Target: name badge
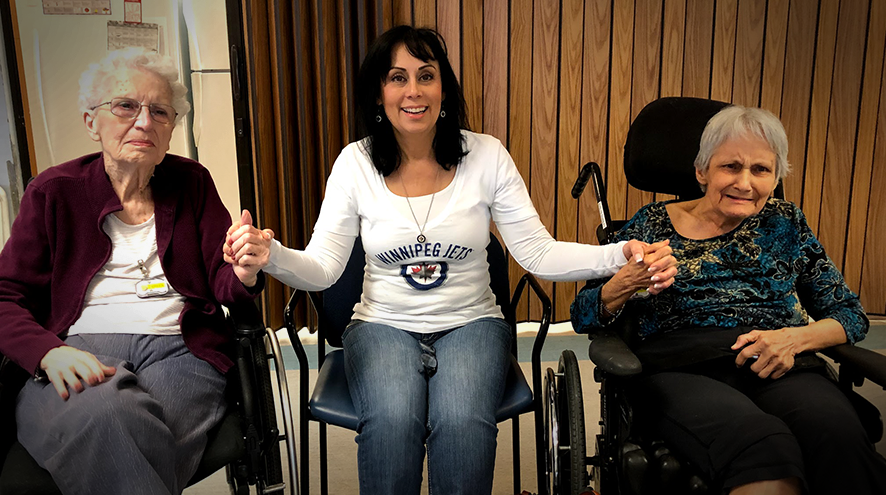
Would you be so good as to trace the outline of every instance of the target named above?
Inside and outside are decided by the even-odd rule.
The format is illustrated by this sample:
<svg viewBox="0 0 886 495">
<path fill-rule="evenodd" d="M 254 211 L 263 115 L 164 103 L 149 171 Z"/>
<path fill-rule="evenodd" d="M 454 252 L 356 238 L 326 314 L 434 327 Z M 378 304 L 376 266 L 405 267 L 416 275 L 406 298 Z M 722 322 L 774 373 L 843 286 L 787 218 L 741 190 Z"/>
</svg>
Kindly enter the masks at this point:
<svg viewBox="0 0 886 495">
<path fill-rule="evenodd" d="M 168 284 L 162 280 L 158 279 L 145 279 L 147 280 L 142 280 L 136 283 L 136 293 L 139 298 L 146 298 L 164 295 L 168 293 Z"/>
</svg>

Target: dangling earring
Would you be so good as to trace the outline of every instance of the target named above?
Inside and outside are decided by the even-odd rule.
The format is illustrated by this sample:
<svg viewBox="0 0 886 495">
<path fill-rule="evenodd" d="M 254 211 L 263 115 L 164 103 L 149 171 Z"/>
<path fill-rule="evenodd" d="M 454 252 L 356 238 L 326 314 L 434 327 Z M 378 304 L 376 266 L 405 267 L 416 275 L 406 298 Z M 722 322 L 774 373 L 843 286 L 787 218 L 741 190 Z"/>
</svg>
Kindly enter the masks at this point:
<svg viewBox="0 0 886 495">
<path fill-rule="evenodd" d="M 382 122 L 382 118 L 380 114 L 377 114 L 375 118 L 375 120 L 377 123 L 381 123 Z"/>
<path fill-rule="evenodd" d="M 441 110 L 440 114 L 440 118 L 444 118 L 446 117 L 446 113 L 445 110 Z"/>
</svg>

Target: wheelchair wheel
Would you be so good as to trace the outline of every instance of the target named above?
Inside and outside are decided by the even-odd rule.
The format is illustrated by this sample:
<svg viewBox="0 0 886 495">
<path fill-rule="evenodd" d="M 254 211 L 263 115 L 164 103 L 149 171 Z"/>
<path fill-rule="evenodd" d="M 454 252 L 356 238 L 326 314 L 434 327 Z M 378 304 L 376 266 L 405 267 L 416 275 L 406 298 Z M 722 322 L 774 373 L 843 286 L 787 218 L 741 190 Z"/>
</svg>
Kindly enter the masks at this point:
<svg viewBox="0 0 886 495">
<path fill-rule="evenodd" d="M 559 363 L 558 384 L 557 388 L 558 394 L 561 431 L 561 479 L 563 487 L 568 487 L 568 494 L 579 494 L 587 488 L 586 445 L 583 399 L 578 363 L 574 351 L 566 350 L 562 353 Z"/>
<path fill-rule="evenodd" d="M 545 434 L 549 452 L 547 457 L 549 472 L 547 485 L 552 495 L 578 495 L 587 489 L 587 478 L 584 413 L 579 371 L 577 360 L 572 350 L 567 350 L 562 353 L 556 375 L 550 368 L 546 372 L 544 389 L 545 393 Z"/>
<path fill-rule="evenodd" d="M 539 482 L 540 486 L 543 482 L 546 487 L 546 492 L 551 495 L 559 495 L 559 467 L 559 415 L 556 409 L 558 405 L 555 374 L 551 368 L 547 368 L 545 373 L 543 389 L 544 395 L 544 442 L 546 446 L 546 468 L 545 479 Z"/>
</svg>

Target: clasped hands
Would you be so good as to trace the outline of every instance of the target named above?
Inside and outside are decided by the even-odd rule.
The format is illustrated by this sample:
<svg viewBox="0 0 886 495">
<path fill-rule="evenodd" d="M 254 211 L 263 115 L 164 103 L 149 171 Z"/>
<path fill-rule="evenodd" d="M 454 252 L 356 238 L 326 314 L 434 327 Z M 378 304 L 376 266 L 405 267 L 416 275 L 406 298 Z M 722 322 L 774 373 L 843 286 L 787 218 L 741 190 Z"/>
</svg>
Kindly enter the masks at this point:
<svg viewBox="0 0 886 495">
<path fill-rule="evenodd" d="M 672 285 L 677 274 L 677 263 L 667 240 L 651 244 L 636 240 L 629 240 L 623 247 L 623 253 L 628 261 L 613 277 L 602 286 L 600 295 L 603 309 L 607 314 L 616 315 L 631 296 L 640 291 L 647 290 L 651 295 L 656 295 Z"/>
<path fill-rule="evenodd" d="M 632 294 L 638 290 L 646 289 L 654 295 L 671 286 L 677 273 L 676 260 L 669 245 L 669 239 L 651 244 L 636 240 L 630 240 L 623 247 L 623 253 L 628 261 L 613 278 L 625 292 Z"/>
<path fill-rule="evenodd" d="M 257 281 L 257 273 L 268 264 L 270 252 L 270 245 L 275 233 L 270 229 L 259 230 L 252 225 L 253 221 L 250 212 L 244 209 L 239 220 L 234 222 L 227 232 L 225 241 L 222 249 L 225 261 L 233 265 L 235 274 L 244 285 L 250 287 L 254 286 Z"/>
</svg>

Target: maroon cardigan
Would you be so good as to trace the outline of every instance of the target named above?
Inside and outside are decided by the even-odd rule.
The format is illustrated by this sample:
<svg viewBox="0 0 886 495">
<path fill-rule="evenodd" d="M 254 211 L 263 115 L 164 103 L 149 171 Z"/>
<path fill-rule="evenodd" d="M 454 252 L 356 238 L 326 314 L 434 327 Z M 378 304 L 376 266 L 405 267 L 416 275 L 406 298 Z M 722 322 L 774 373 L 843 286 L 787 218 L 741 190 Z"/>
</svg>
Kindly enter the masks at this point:
<svg viewBox="0 0 886 495">
<path fill-rule="evenodd" d="M 110 258 L 112 243 L 101 227 L 107 215 L 123 209 L 105 171 L 102 153 L 95 153 L 55 166 L 38 175 L 27 188 L 9 238 L 0 256 L 0 352 L 31 373 L 36 371 L 44 355 L 50 350 L 63 344 L 64 333 L 81 315 L 88 283 Z M 179 319 L 185 343 L 193 354 L 205 360 L 224 373 L 233 365 L 227 350 L 233 336 L 220 306 L 253 300 L 263 285 L 263 275 L 255 287 L 247 290 L 235 275 L 231 266 L 224 262 L 221 247 L 231 221 L 207 170 L 195 161 L 167 154 L 151 177 L 158 249 L 162 268 L 169 282 L 187 300 Z"/>
</svg>

